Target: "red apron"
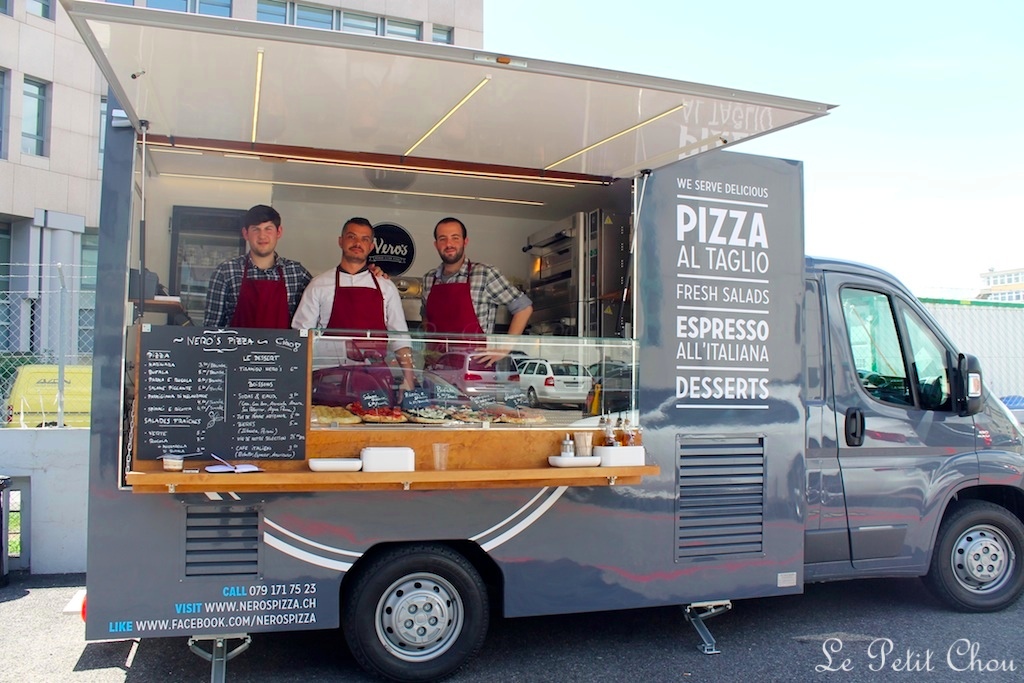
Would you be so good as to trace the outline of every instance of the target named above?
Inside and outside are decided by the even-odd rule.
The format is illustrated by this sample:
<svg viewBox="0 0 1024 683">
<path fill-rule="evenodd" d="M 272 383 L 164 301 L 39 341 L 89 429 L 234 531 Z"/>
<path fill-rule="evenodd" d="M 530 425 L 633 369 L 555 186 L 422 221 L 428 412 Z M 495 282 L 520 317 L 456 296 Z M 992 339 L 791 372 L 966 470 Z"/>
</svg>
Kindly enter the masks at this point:
<svg viewBox="0 0 1024 683">
<path fill-rule="evenodd" d="M 375 276 L 370 272 L 375 287 L 340 287 L 340 276 L 342 271 L 339 265 L 336 270 L 336 288 L 328 328 L 334 329 L 365 330 L 369 331 L 386 330 L 383 295 Z M 351 340 L 346 343 L 348 359 L 358 361 L 371 360 L 383 363 L 387 350 L 387 338 L 383 340 Z"/>
<path fill-rule="evenodd" d="M 247 258 L 243 266 L 243 276 L 239 290 L 238 299 L 230 323 L 231 327 L 251 328 L 290 329 L 290 315 L 285 277 L 282 266 L 277 267 L 279 280 L 257 280 L 248 278 L 248 269 L 249 259 Z"/>
<path fill-rule="evenodd" d="M 466 282 L 439 283 L 436 279 L 430 290 L 425 306 L 427 320 L 426 331 L 448 334 L 483 334 L 473 303 L 469 281 L 472 271 L 472 263 L 468 262 L 468 274 Z M 441 344 L 432 344 L 431 351 L 444 352 L 448 350 L 447 345 Z M 453 345 L 452 350 L 468 349 L 470 345 Z M 478 341 L 484 341 L 483 336 Z"/>
</svg>

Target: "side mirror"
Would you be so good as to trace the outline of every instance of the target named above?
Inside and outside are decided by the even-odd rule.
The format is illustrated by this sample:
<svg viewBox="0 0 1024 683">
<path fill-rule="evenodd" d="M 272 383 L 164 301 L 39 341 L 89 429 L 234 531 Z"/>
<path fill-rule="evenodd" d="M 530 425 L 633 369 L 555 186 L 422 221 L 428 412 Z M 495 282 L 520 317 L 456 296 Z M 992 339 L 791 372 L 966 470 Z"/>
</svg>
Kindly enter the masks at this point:
<svg viewBox="0 0 1024 683">
<path fill-rule="evenodd" d="M 964 354 L 960 354 L 957 359 L 956 404 L 957 413 L 961 416 L 968 416 L 978 414 L 983 408 L 983 387 L 980 363 L 975 356 Z"/>
</svg>

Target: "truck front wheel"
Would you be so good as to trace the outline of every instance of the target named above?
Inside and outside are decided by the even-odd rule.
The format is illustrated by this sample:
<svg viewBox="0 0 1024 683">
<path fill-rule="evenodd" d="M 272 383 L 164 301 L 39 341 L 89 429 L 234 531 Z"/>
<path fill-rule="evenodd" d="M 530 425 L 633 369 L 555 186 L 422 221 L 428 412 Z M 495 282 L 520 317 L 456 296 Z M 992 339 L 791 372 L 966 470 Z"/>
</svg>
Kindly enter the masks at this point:
<svg viewBox="0 0 1024 683">
<path fill-rule="evenodd" d="M 926 584 L 935 596 L 953 608 L 965 612 L 988 612 L 1000 610 L 1014 603 L 1024 588 L 1024 526 L 1019 519 L 1003 507 L 983 501 L 967 501 L 941 523 L 929 572 L 924 578 Z"/>
<path fill-rule="evenodd" d="M 354 657 L 366 670 L 389 679 L 410 682 L 435 680 L 451 675 L 478 652 L 486 636 L 489 614 L 486 589 L 478 572 L 464 557 L 447 547 L 435 545 L 413 545 L 394 549 L 379 556 L 360 569 L 351 590 L 344 594 L 342 609 L 344 634 Z"/>
</svg>

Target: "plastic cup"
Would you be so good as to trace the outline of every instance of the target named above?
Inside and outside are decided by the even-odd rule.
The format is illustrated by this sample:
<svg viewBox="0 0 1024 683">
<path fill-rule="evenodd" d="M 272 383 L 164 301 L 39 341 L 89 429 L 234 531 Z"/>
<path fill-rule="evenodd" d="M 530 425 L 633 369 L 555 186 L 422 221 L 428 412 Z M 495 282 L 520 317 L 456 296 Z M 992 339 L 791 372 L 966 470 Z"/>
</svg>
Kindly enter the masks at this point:
<svg viewBox="0 0 1024 683">
<path fill-rule="evenodd" d="M 573 435 L 575 446 L 576 455 L 580 457 L 591 457 L 593 454 L 593 432 L 575 432 Z"/>
<path fill-rule="evenodd" d="M 436 470 L 446 470 L 448 465 L 449 443 L 432 443 L 434 468 Z"/>
<path fill-rule="evenodd" d="M 184 462 L 184 457 L 166 456 L 162 457 L 163 465 L 163 469 L 166 471 L 177 471 L 179 472 L 183 470 Z"/>
</svg>

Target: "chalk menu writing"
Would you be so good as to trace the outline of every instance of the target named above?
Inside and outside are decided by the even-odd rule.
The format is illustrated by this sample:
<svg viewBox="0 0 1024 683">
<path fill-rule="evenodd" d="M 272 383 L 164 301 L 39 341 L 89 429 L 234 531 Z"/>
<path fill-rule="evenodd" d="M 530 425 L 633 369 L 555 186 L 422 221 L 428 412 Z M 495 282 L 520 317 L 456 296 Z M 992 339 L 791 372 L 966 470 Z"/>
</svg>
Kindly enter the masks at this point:
<svg viewBox="0 0 1024 683">
<path fill-rule="evenodd" d="M 677 408 L 765 409 L 768 405 L 770 362 L 768 347 L 771 334 L 772 270 L 768 220 L 769 188 L 708 178 L 677 177 L 676 230 L 677 251 L 673 254 L 676 276 L 676 390 Z"/>
<path fill-rule="evenodd" d="M 306 341 L 295 331 L 245 329 L 241 330 L 184 330 L 180 327 L 144 326 L 141 335 L 137 410 L 138 458 L 155 459 L 165 455 L 198 454 L 209 458 L 211 452 L 227 460 L 303 459 L 305 455 L 305 403 L 309 373 Z"/>
</svg>

